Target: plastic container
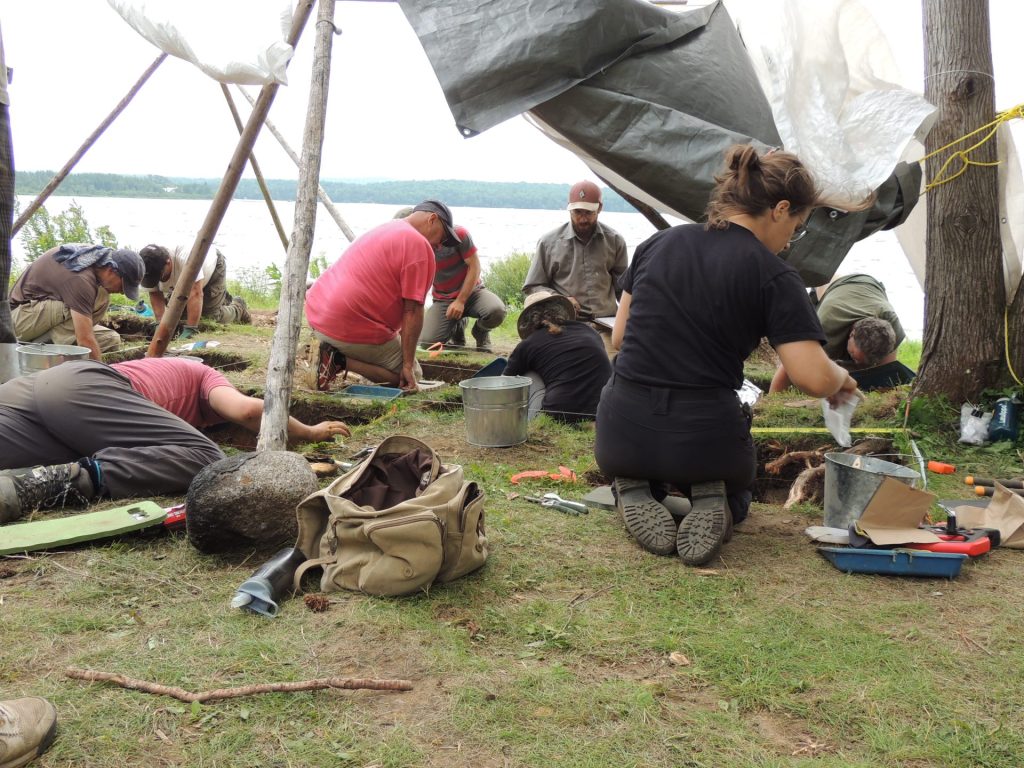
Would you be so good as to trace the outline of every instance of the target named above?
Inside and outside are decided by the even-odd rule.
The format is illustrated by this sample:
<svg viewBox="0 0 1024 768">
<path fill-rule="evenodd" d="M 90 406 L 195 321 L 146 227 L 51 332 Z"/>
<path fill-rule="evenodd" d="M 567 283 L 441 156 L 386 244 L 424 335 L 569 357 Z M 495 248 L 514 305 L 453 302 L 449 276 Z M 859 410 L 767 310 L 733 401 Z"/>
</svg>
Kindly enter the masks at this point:
<svg viewBox="0 0 1024 768">
<path fill-rule="evenodd" d="M 959 575 L 963 562 L 968 558 L 967 554 L 930 552 L 904 549 L 867 549 L 836 547 L 821 547 L 818 551 L 838 569 L 847 573 L 856 573 L 945 578 L 952 579 Z"/>
<path fill-rule="evenodd" d="M 1016 440 L 1018 433 L 1019 405 L 1017 401 L 1008 397 L 1003 397 L 996 401 L 992 418 L 989 424 L 989 437 L 990 441 L 1011 440 Z"/>
<path fill-rule="evenodd" d="M 913 487 L 920 478 L 920 473 L 904 466 L 872 457 L 843 453 L 825 453 L 824 526 L 846 529 L 861 516 L 885 477 L 891 477 Z"/>
<path fill-rule="evenodd" d="M 85 359 L 89 358 L 90 350 L 85 347 L 74 345 L 24 343 L 18 346 L 17 350 L 21 372 L 26 375 L 51 368 L 70 360 Z"/>
<path fill-rule="evenodd" d="M 468 443 L 484 447 L 505 447 L 523 443 L 527 440 L 528 405 L 531 380 L 523 376 L 493 376 L 467 379 L 459 383 L 462 391 Z"/>
<path fill-rule="evenodd" d="M 389 401 L 398 398 L 403 393 L 401 388 L 376 385 L 350 385 L 336 393 L 339 397 Z"/>
</svg>

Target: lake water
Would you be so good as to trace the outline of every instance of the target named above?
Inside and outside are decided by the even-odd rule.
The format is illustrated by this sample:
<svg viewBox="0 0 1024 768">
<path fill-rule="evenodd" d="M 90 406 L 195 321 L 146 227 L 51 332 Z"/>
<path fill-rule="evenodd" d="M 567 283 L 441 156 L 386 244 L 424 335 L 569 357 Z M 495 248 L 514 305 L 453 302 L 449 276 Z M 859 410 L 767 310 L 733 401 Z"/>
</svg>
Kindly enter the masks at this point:
<svg viewBox="0 0 1024 768">
<path fill-rule="evenodd" d="M 210 207 L 209 200 L 159 200 L 84 197 L 76 199 L 91 227 L 109 226 L 121 245 L 138 249 L 149 243 L 190 246 Z M 857 244 L 841 265 L 838 274 L 865 272 L 881 280 L 909 338 L 922 339 L 924 308 L 922 291 L 892 232 L 880 232 Z M 532 252 L 540 235 L 568 220 L 566 211 L 458 207 L 454 212 L 457 221 L 472 233 L 485 271 L 489 262 L 517 251 Z M 263 201 L 233 200 L 213 242 L 226 255 L 230 274 L 242 268 L 263 268 L 273 263 L 283 268 L 286 254 Z M 374 204 L 341 204 L 336 207 L 357 236 L 392 217 L 399 206 Z M 311 257 L 323 255 L 332 263 L 349 243 L 330 216 L 319 207 Z M 600 218 L 623 235 L 631 252 L 657 230 L 639 213 L 603 212 Z M 290 235 L 294 213 L 293 202 L 277 202 L 275 206 L 286 230 Z M 53 196 L 45 204 L 52 217 L 67 209 L 73 198 Z M 23 264 L 24 249 L 18 236 L 12 244 L 15 261 Z M 33 198 L 18 196 L 22 210 Z"/>
</svg>

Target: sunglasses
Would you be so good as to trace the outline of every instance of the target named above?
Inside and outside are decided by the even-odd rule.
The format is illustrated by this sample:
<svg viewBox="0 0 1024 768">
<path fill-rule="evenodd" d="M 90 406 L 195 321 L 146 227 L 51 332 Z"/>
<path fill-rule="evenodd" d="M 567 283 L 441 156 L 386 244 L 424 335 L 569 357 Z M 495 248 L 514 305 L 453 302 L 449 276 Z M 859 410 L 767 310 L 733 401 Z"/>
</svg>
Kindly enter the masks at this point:
<svg viewBox="0 0 1024 768">
<path fill-rule="evenodd" d="M 807 234 L 807 230 L 806 226 L 801 224 L 797 228 L 789 239 L 789 243 L 791 244 L 796 242 L 803 238 Z"/>
</svg>

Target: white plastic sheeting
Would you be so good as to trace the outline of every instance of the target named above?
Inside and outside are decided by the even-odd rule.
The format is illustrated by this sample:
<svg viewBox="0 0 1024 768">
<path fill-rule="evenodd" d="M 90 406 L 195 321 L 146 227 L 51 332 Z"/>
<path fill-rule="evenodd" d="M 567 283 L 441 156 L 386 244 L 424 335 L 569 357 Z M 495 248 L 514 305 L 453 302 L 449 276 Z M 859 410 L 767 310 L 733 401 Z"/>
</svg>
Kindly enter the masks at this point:
<svg viewBox="0 0 1024 768">
<path fill-rule="evenodd" d="M 912 139 L 923 140 L 934 119 L 935 108 L 921 96 L 899 85 L 900 75 L 883 32 L 865 8 L 856 0 L 724 0 L 744 41 L 772 110 L 785 148 L 799 155 L 826 190 L 840 198 L 861 198 L 881 184 L 890 175 Z"/>
<path fill-rule="evenodd" d="M 293 15 L 293 0 L 136 0 L 108 0 L 111 7 L 145 39 L 164 52 L 190 62 L 219 82 L 255 85 L 287 82 L 286 69 L 294 51 L 286 41 Z"/>
</svg>

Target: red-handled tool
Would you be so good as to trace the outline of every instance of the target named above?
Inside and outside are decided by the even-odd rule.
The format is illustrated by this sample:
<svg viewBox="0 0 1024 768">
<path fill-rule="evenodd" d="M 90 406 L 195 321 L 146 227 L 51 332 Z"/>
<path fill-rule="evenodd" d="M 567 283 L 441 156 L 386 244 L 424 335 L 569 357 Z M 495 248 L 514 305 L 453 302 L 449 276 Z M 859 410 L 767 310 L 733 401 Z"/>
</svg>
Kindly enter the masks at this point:
<svg viewBox="0 0 1024 768">
<path fill-rule="evenodd" d="M 184 503 L 171 507 L 165 509 L 167 516 L 163 523 L 164 529 L 170 531 L 183 530 L 186 525 L 186 511 L 185 504 Z"/>
</svg>

